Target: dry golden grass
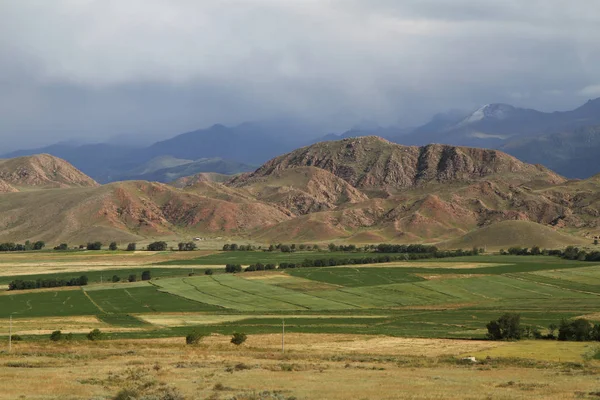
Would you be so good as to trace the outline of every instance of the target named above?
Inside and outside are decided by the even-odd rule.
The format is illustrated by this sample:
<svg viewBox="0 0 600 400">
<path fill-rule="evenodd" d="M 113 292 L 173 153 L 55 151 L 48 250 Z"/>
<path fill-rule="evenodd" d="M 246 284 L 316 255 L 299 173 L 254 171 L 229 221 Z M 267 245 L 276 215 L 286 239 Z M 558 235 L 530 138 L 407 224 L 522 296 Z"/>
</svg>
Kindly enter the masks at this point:
<svg viewBox="0 0 600 400">
<path fill-rule="evenodd" d="M 111 398 L 123 388 L 147 385 L 147 393 L 168 386 L 174 388 L 187 399 L 255 399 L 261 391 L 278 392 L 282 398 L 347 400 L 352 399 L 558 399 L 582 397 L 598 390 L 599 364 L 588 364 L 579 369 L 560 364 L 537 365 L 528 367 L 518 364 L 483 364 L 461 365 L 446 360 L 447 355 L 461 356 L 465 349 L 488 347 L 487 351 L 499 348 L 510 348 L 514 343 L 489 344 L 438 340 L 434 341 L 346 335 L 287 335 L 287 351 L 284 355 L 278 350 L 279 341 L 277 335 L 252 335 L 244 345 L 237 347 L 229 343 L 229 337 L 213 336 L 206 338 L 198 346 L 186 346 L 183 339 L 56 343 L 49 342 L 15 343 L 12 354 L 0 354 L 0 399 L 66 399 Z M 324 353 L 322 347 L 314 348 L 315 342 L 331 347 Z"/>
<path fill-rule="evenodd" d="M 123 328 L 117 327 L 104 323 L 94 316 L 75 316 L 71 317 L 54 317 L 23 319 L 19 318 L 12 321 L 12 330 L 14 334 L 25 335 L 46 335 L 56 330 L 60 330 L 64 333 L 86 333 L 93 329 L 97 328 L 107 332 L 140 330 L 140 328 Z M 8 329 L 9 324 L 9 320 L 5 318 L 0 320 L 0 326 L 2 326 L 2 333 Z"/>
</svg>

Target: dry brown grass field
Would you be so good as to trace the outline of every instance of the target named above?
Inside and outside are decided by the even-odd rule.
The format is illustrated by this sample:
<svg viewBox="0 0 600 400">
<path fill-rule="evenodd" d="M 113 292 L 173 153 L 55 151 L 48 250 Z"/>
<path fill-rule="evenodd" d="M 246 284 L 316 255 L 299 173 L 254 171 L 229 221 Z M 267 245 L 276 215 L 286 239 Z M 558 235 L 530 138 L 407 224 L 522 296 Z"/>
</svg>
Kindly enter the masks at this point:
<svg viewBox="0 0 600 400">
<path fill-rule="evenodd" d="M 229 343 L 229 336 L 212 335 L 197 345 L 186 345 L 183 338 L 89 342 L 62 342 L 58 344 L 46 341 L 15 344 L 12 354 L 0 353 L 0 399 L 111 399 L 126 388 L 148 396 L 160 395 L 170 399 L 374 399 L 541 399 L 596 398 L 599 390 L 600 363 L 583 361 L 581 354 L 586 351 L 586 343 L 549 343 L 549 347 L 560 345 L 563 352 L 572 356 L 562 360 L 547 360 L 548 349 L 536 342 L 504 343 L 430 339 L 410 339 L 348 335 L 291 334 L 286 336 L 286 353 L 281 352 L 280 335 L 251 335 L 246 343 L 238 347 Z M 527 355 L 531 361 L 521 362 L 508 357 L 519 356 L 526 345 L 531 347 Z M 477 363 L 456 361 L 474 354 L 482 361 Z"/>
</svg>

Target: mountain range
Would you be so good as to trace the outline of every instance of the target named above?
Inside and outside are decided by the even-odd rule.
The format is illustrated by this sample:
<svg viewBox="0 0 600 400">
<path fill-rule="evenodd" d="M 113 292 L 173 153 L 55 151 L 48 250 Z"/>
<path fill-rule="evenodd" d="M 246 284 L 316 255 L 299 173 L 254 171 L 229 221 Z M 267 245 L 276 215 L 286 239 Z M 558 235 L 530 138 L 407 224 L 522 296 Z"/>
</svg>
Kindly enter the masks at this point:
<svg viewBox="0 0 600 400">
<path fill-rule="evenodd" d="M 337 240 L 358 243 L 396 242 L 401 243 L 423 242 L 465 247 L 484 237 L 490 238 L 487 246 L 492 246 L 497 228 L 506 237 L 519 237 L 519 232 L 528 232 L 525 245 L 557 246 L 588 243 L 600 233 L 600 176 L 573 182 L 543 166 L 529 164 L 498 150 L 446 145 L 408 146 L 396 144 L 379 137 L 370 136 L 323 142 L 300 148 L 274 158 L 253 171 L 228 178 L 218 174 L 203 174 L 179 179 L 171 185 L 138 180 L 100 185 L 65 161 L 49 155 L 40 155 L 4 160 L 0 163 L 1 186 L 9 187 L 0 196 L 0 241 L 43 240 L 48 242 L 131 241 L 162 237 L 221 236 L 269 243 L 274 241 L 317 242 Z M 475 235 L 481 229 L 485 236 Z"/>
<path fill-rule="evenodd" d="M 341 134 L 321 134 L 318 128 L 294 121 L 256 122 L 229 127 L 217 124 L 208 128 L 180 134 L 166 140 L 137 146 L 125 146 L 113 143 L 77 145 L 58 144 L 41 148 L 16 151 L 2 156 L 8 158 L 44 153 L 63 158 L 100 183 L 140 179 L 167 183 L 182 177 L 199 173 L 233 174 L 246 172 L 274 157 L 299 147 L 323 141 L 334 141 L 352 137 L 379 136 L 399 144 L 420 146 L 434 143 L 499 149 L 528 163 L 540 163 L 568 178 L 587 178 L 600 172 L 600 165 L 595 156 L 600 150 L 600 97 L 570 111 L 548 113 L 504 104 L 487 104 L 470 113 L 455 111 L 435 115 L 428 123 L 416 128 L 380 127 L 373 123 L 361 124 Z"/>
</svg>

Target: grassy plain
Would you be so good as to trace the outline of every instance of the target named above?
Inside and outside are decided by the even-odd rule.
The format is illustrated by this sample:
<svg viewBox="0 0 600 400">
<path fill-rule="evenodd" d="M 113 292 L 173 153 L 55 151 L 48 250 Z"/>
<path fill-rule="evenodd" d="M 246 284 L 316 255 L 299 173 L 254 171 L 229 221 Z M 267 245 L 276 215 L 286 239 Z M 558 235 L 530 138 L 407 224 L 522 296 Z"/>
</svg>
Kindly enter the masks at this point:
<svg viewBox="0 0 600 400">
<path fill-rule="evenodd" d="M 201 266 L 228 263 L 276 262 L 282 254 L 237 252 L 232 262 L 230 253 L 209 254 L 202 258 L 192 251 L 185 258 L 195 263 L 185 267 L 153 265 L 157 259 L 151 256 L 137 264 L 107 271 L 152 270 L 153 279 L 148 282 L 98 284 L 98 271 L 85 271 L 82 260 L 48 262 L 49 255 L 42 255 L 47 273 L 38 277 L 61 277 L 64 272 L 52 273 L 53 268 L 68 268 L 76 277 L 83 271 L 92 278 L 89 286 L 0 293 L 0 339 L 6 339 L 9 314 L 14 318 L 13 332 L 22 336 L 25 341 L 16 343 L 13 354 L 0 354 L 0 380 L 13 379 L 17 374 L 23 382 L 68 376 L 55 384 L 55 392 L 41 391 L 32 398 L 82 398 L 107 398 L 128 384 L 127 374 L 134 373 L 154 382 L 166 382 L 191 398 L 277 398 L 256 396 L 259 391 L 277 392 L 287 398 L 347 398 L 349 392 L 357 398 L 380 398 L 379 393 L 395 393 L 390 398 L 563 398 L 587 396 L 597 390 L 598 363 L 587 358 L 595 351 L 594 344 L 562 343 L 551 341 L 524 341 L 516 343 L 485 342 L 485 324 L 505 312 L 520 312 L 523 324 L 545 330 L 549 324 L 584 314 L 593 321 L 600 321 L 600 266 L 591 263 L 567 261 L 552 257 L 484 256 L 358 266 L 290 269 L 229 275 L 217 268 L 212 276 L 203 275 Z M 185 347 L 183 337 L 193 329 L 212 336 L 198 347 Z M 56 329 L 74 333 L 75 342 L 50 344 L 47 334 Z M 237 349 L 226 338 L 235 331 L 249 334 L 248 343 Z M 95 344 L 85 341 L 85 332 L 100 327 L 107 339 Z M 283 319 L 285 323 L 287 354 L 278 353 Z M 98 255 L 106 265 L 119 263 L 120 253 Z M 487 361 L 482 364 L 466 365 L 459 358 L 470 354 Z M 13 385 L 0 398 L 18 398 L 20 388 Z M 349 258 L 346 253 L 310 253 L 319 258 L 330 257 Z M 343 390 L 328 387 L 333 379 L 345 385 Z M 192 267 L 198 275 L 188 276 Z M 294 254 L 302 261 L 306 254 Z M 32 258 L 23 264 L 36 264 Z"/>
<path fill-rule="evenodd" d="M 482 399 L 542 399 L 593 398 L 598 389 L 599 364 L 572 356 L 568 360 L 547 360 L 546 347 L 527 352 L 528 361 L 512 358 L 523 350 L 523 343 L 492 343 L 488 342 L 391 338 L 376 336 L 346 335 L 308 335 L 290 334 L 286 336 L 286 353 L 280 352 L 280 335 L 252 335 L 241 348 L 230 344 L 227 336 L 213 335 L 196 346 L 186 346 L 182 338 L 126 341 L 76 342 L 58 344 L 47 342 L 17 342 L 11 354 L 0 354 L 0 380 L 3 384 L 0 399 L 30 398 L 35 399 L 107 399 L 126 389 L 149 395 L 162 395 L 166 398 L 209 399 L 378 399 Z M 569 354 L 580 354 L 587 350 L 578 343 L 568 343 L 563 350 Z M 464 363 L 461 357 L 481 353 L 481 363 Z M 497 353 L 509 355 L 503 359 Z M 490 360 L 484 357 L 494 353 Z"/>
</svg>

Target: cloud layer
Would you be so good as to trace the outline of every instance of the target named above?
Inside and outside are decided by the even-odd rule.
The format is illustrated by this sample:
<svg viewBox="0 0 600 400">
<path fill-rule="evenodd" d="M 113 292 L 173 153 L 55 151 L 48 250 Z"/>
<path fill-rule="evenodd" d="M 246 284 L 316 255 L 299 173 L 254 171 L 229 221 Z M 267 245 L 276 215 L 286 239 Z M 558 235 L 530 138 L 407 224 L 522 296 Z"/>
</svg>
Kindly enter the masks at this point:
<svg viewBox="0 0 600 400">
<path fill-rule="evenodd" d="M 431 114 L 451 108 L 472 108 L 487 102 L 503 102 L 545 110 L 569 109 L 600 93 L 600 5 L 594 0 L 538 0 L 524 1 L 450 0 L 124 0 L 0 0 L 0 135 L 5 139 L 19 137 L 18 145 L 77 137 L 94 140 L 119 134 L 138 134 L 141 141 L 154 134 L 173 134 L 219 122 L 231 124 L 247 120 L 289 117 L 320 123 L 327 129 L 341 129 L 363 119 L 408 125 L 424 122 Z"/>
</svg>

